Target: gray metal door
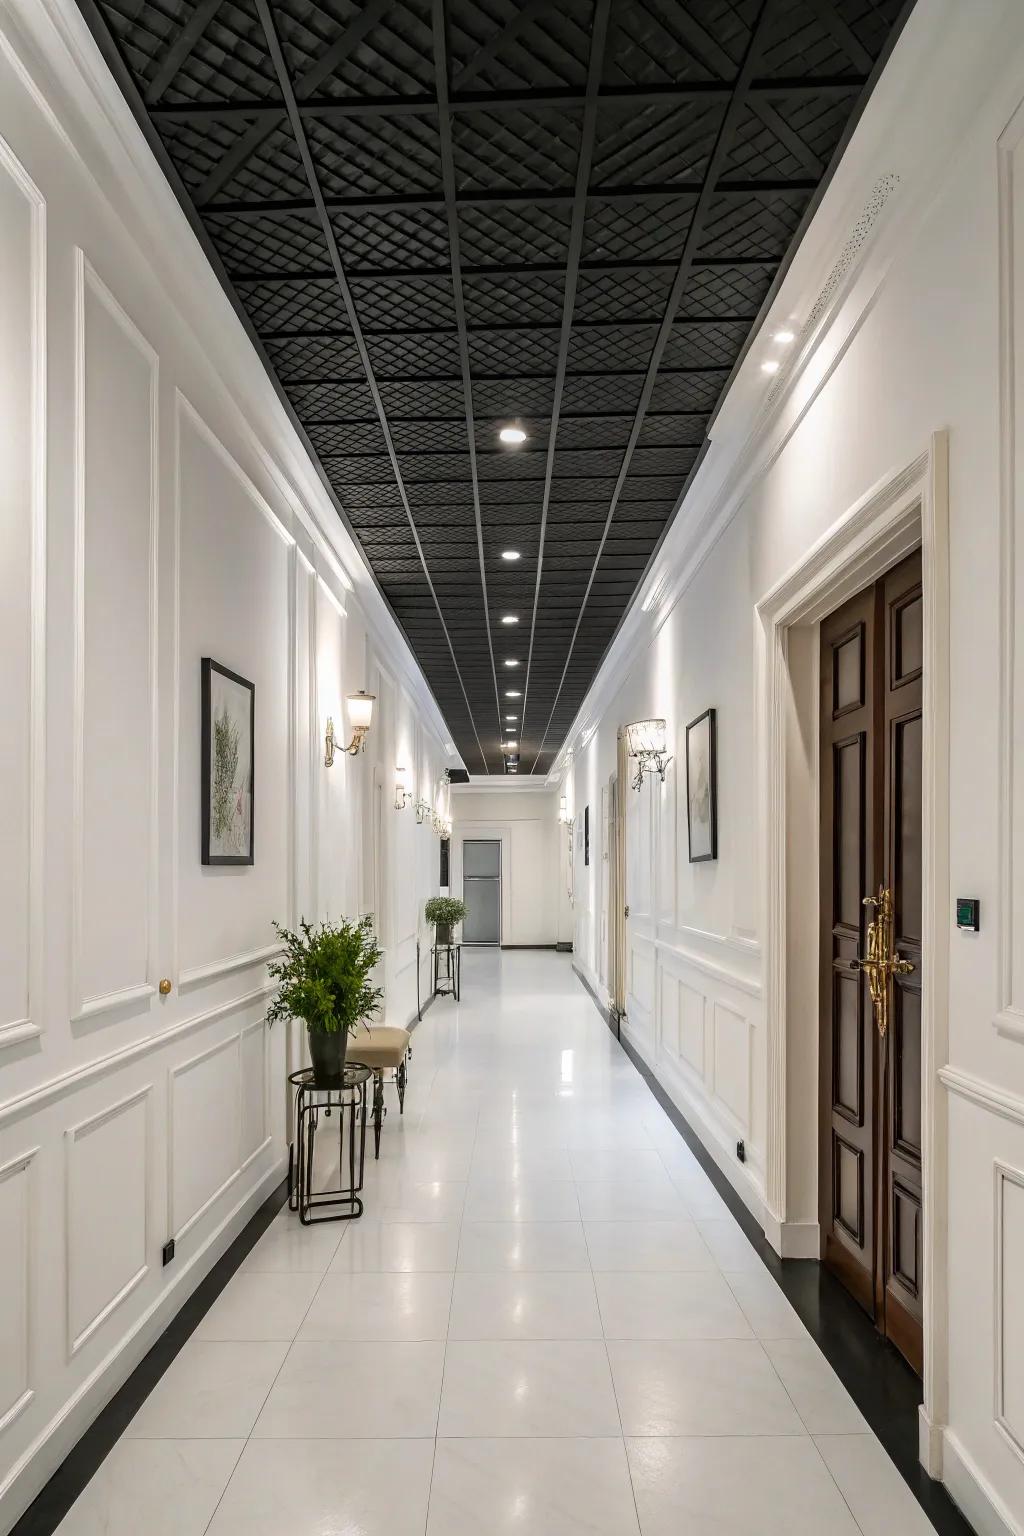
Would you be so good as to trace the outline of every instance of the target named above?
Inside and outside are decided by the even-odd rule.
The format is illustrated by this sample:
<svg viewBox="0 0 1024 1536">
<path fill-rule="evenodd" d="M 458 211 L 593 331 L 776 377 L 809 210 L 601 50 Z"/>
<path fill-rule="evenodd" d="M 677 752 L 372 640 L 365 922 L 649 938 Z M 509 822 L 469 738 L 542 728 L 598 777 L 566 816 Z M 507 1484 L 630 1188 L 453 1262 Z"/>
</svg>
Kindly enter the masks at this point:
<svg viewBox="0 0 1024 1536">
<path fill-rule="evenodd" d="M 500 884 L 501 850 L 500 840 L 463 840 L 463 897 L 467 910 L 462 927 L 463 942 L 496 945 L 500 942 Z"/>
</svg>

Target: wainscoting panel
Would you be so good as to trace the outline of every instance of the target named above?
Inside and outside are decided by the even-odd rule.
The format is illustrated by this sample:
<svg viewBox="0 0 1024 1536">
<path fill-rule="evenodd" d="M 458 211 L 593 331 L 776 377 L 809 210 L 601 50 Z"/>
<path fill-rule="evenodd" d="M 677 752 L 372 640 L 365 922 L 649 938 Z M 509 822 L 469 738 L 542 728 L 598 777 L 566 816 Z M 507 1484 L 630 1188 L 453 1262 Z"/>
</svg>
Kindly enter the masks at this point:
<svg viewBox="0 0 1024 1536">
<path fill-rule="evenodd" d="M 46 518 L 45 397 L 45 202 L 10 148 L 0 138 L 0 334 L 3 338 L 3 365 L 0 369 L 0 419 L 4 423 L 0 495 L 3 505 L 3 557 L 6 579 L 0 612 L 0 715 L 4 721 L 0 746 L 0 803 L 4 807 L 3 878 L 0 882 L 0 932 L 4 934 L 3 963 L 0 967 L 0 1047 L 27 1039 L 39 1033 L 32 961 L 41 939 L 38 905 L 41 895 L 42 753 L 45 677 L 45 528 Z"/>
<path fill-rule="evenodd" d="M 184 1236 L 237 1174 L 240 1162 L 240 1096 L 239 1087 L 240 1037 L 237 1032 L 171 1069 L 169 1115 L 169 1229 L 177 1240 Z"/>
<path fill-rule="evenodd" d="M 158 361 L 154 351 L 78 249 L 76 253 L 75 593 L 74 597 L 75 673 L 73 716 L 74 785 L 72 1014 L 81 1017 L 145 999 L 157 991 L 153 951 L 156 910 L 157 593 L 156 589 Z"/>
<path fill-rule="evenodd" d="M 995 1257 L 997 1301 L 995 1374 L 997 1423 L 1020 1456 L 1024 1460 L 1024 1302 L 1021 1297 L 1021 1278 L 1024 1274 L 1024 1170 L 996 1162 Z"/>
<path fill-rule="evenodd" d="M 32 1400 L 32 1164 L 36 1148 L 0 1167 L 0 1434 L 9 1427 Z"/>
<path fill-rule="evenodd" d="M 148 1266 L 149 1240 L 148 1225 L 150 1158 L 149 1104 L 152 1085 L 147 1085 L 66 1131 L 66 1299 L 68 1356 L 73 1356 L 144 1279 Z"/>
<path fill-rule="evenodd" d="M 240 1140 L 239 1151 L 240 1167 L 244 1168 L 266 1145 L 268 1133 L 268 1081 L 267 1077 L 268 1033 L 264 1020 L 260 1019 L 242 1029 L 239 1039 L 240 1105 Z"/>
<path fill-rule="evenodd" d="M 746 1016 L 716 1000 L 712 1008 L 714 1051 L 714 1068 L 713 1091 L 716 1098 L 735 1119 L 739 1128 L 745 1132 L 750 1130 L 751 1058 L 750 1027 Z"/>
</svg>

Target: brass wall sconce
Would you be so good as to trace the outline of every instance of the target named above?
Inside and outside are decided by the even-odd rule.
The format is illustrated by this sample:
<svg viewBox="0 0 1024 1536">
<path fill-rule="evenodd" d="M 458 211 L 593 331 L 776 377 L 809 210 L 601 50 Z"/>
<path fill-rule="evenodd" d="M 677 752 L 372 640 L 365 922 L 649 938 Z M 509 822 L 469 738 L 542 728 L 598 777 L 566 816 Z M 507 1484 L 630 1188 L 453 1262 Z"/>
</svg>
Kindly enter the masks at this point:
<svg viewBox="0 0 1024 1536">
<path fill-rule="evenodd" d="M 364 748 L 366 736 L 369 732 L 372 720 L 373 707 L 376 696 L 362 690 L 347 697 L 348 712 L 353 734 L 348 745 L 340 749 L 349 755 L 355 756 Z M 332 767 L 337 749 L 333 719 L 329 715 L 326 726 L 324 766 Z"/>
<path fill-rule="evenodd" d="M 396 774 L 394 809 L 402 811 L 412 800 L 412 793 L 408 786 L 408 771 L 403 767 L 396 767 Z"/>
<path fill-rule="evenodd" d="M 666 723 L 664 719 L 648 719 L 635 722 L 626 727 L 627 748 L 629 755 L 637 760 L 636 772 L 630 783 L 635 790 L 641 789 L 645 774 L 657 773 L 664 783 L 666 770 L 673 757 L 666 755 Z"/>
</svg>

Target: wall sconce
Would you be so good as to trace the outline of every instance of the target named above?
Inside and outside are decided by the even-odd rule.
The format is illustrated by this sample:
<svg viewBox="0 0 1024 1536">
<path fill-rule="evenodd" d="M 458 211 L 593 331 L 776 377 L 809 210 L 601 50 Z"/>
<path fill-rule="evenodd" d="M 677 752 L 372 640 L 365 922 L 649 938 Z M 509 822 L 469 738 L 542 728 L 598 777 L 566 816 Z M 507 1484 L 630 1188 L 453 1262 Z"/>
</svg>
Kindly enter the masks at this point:
<svg viewBox="0 0 1024 1536">
<path fill-rule="evenodd" d="M 350 755 L 356 755 L 363 749 L 371 724 L 375 695 L 361 690 L 347 697 L 348 712 L 353 734 L 349 744 L 341 750 Z M 332 718 L 328 716 L 326 728 L 324 766 L 329 767 L 333 765 L 337 746 Z"/>
<path fill-rule="evenodd" d="M 412 794 L 408 787 L 408 770 L 403 767 L 396 767 L 396 775 L 394 808 L 399 811 L 403 810 L 412 799 Z"/>
<path fill-rule="evenodd" d="M 656 772 L 663 783 L 667 767 L 672 760 L 672 756 L 666 756 L 666 723 L 664 719 L 646 719 L 626 726 L 627 749 L 630 756 L 637 759 L 637 770 L 631 782 L 635 790 L 641 790 L 644 775 Z"/>
</svg>

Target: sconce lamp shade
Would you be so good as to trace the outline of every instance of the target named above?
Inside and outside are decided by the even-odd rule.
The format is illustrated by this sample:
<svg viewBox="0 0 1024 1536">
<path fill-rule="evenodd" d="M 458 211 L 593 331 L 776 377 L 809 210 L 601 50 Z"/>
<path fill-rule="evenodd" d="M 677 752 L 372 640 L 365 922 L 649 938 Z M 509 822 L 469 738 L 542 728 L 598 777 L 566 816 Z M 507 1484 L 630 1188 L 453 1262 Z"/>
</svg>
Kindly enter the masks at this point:
<svg viewBox="0 0 1024 1536">
<path fill-rule="evenodd" d="M 653 718 L 635 722 L 627 726 L 626 730 L 629 755 L 636 757 L 657 756 L 665 755 L 667 730 L 665 720 Z"/>
<path fill-rule="evenodd" d="M 354 730 L 368 730 L 372 721 L 373 708 L 376 696 L 361 690 L 347 696 L 347 702 L 350 724 Z"/>
</svg>

